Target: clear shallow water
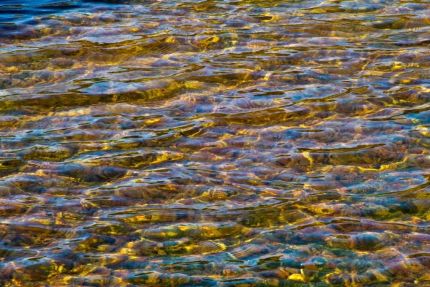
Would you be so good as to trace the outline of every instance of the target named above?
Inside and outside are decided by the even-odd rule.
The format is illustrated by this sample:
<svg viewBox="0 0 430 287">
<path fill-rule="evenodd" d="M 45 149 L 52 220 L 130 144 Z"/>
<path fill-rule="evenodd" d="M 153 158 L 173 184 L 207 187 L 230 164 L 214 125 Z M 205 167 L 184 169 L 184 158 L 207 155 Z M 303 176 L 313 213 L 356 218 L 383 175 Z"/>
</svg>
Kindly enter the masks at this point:
<svg viewBox="0 0 430 287">
<path fill-rule="evenodd" d="M 0 284 L 6 286 L 430 286 L 430 191 L 429 187 L 430 147 L 430 4 L 424 1 L 41 1 L 6 1 L 0 3 Z"/>
</svg>

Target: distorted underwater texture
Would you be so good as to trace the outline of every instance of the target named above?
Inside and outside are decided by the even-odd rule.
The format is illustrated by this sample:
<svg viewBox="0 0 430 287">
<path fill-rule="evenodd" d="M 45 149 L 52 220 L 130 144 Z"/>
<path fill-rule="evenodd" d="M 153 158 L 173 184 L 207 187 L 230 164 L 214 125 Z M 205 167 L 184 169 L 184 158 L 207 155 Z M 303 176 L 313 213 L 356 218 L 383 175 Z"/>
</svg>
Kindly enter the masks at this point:
<svg viewBox="0 0 430 287">
<path fill-rule="evenodd" d="M 42 0 L 0 0 L 0 286 L 11 287 L 105 287 L 140 286 L 165 287 L 233 287 L 346 286 L 395 287 L 430 286 L 430 6 L 429 0 L 134 0 L 126 1 Z"/>
</svg>

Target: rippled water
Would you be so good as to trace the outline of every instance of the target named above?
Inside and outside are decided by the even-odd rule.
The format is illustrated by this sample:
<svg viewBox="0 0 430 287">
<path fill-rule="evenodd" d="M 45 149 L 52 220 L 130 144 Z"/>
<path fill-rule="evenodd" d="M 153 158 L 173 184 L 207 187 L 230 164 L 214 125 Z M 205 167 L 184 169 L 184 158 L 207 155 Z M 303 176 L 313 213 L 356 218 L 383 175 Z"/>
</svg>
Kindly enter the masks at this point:
<svg viewBox="0 0 430 287">
<path fill-rule="evenodd" d="M 0 286 L 430 286 L 430 2 L 423 0 L 355 0 L 253 1 L 249 0 L 165 1 L 109 1 L 1 0 L 0 11 Z"/>
</svg>

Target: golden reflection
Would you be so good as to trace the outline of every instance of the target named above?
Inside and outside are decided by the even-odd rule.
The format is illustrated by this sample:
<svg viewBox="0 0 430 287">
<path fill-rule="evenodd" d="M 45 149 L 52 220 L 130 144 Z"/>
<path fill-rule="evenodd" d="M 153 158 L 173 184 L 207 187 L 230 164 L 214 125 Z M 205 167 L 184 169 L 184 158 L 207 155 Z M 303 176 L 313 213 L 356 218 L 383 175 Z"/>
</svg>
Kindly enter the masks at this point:
<svg viewBox="0 0 430 287">
<path fill-rule="evenodd" d="M 0 3 L 0 286 L 179 286 L 249 286 L 386 286 L 430 286 L 430 150 L 430 52 L 429 47 L 430 5 L 427 1 L 345 0 L 264 1 L 239 0 L 171 1 L 122 0 L 108 1 L 22 1 L 18 4 L 6 0 Z"/>
</svg>

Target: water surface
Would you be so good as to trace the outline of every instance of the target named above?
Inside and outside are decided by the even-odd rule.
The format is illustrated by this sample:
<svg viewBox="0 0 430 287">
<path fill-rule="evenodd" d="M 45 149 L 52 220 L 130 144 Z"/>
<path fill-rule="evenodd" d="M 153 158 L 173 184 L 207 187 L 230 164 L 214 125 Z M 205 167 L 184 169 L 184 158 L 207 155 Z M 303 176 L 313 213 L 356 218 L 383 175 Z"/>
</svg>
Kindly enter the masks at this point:
<svg viewBox="0 0 430 287">
<path fill-rule="evenodd" d="M 282 1 L 221 0 L 217 1 L 110 1 L 2 0 L 0 9 L 0 286 L 400 286 L 430 286 L 430 2 L 422 0 Z"/>
</svg>

